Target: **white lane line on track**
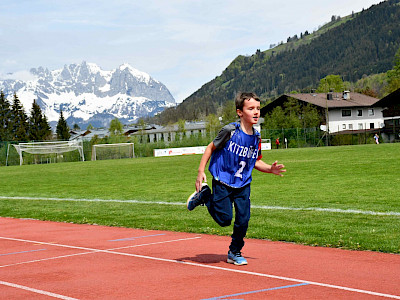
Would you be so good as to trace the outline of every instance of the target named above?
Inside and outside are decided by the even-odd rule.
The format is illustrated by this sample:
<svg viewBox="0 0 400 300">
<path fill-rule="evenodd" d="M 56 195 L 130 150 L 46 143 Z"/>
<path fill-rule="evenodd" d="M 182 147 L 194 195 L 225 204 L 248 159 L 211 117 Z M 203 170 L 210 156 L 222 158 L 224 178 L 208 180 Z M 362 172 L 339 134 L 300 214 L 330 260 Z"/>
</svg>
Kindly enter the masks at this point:
<svg viewBox="0 0 400 300">
<path fill-rule="evenodd" d="M 100 249 L 85 248 L 65 245 L 60 246 L 59 244 L 49 243 L 38 242 L 38 244 L 44 244 L 61 247 L 65 247 L 77 249 L 83 250 L 81 249 L 90 250 L 87 252 L 83 252 L 66 255 L 59 256 L 47 258 L 33 260 L 5 265 L 0 265 L 0 268 L 10 267 L 13 266 L 32 263 L 45 261 L 64 258 L 69 257 L 89 254 L 108 251 L 118 250 L 145 246 L 161 244 L 177 242 L 197 239 L 202 237 L 198 236 L 197 237 L 177 239 L 150 243 L 134 245 L 120 247 L 102 250 Z M 0 239 L 15 240 L 20 241 L 22 240 L 10 238 L 4 237 L 0 237 Z M 32 240 L 28 242 L 33 242 Z"/>
<path fill-rule="evenodd" d="M 348 209 L 323 208 L 315 207 L 290 207 L 274 206 L 252 205 L 252 209 L 277 210 L 302 211 L 312 211 L 333 213 L 356 214 L 368 215 L 387 216 L 400 216 L 400 212 L 395 212 L 389 211 L 385 212 Z M 16 197 L 0 196 L 0 199 L 9 200 L 22 200 L 45 201 L 63 201 L 86 202 L 109 202 L 122 203 L 145 204 L 149 204 L 181 206 L 186 205 L 186 203 L 180 202 L 174 202 L 152 201 L 129 200 L 109 199 L 89 199 L 81 198 L 83 199 L 71 198 L 56 198 L 34 197 Z"/>
<path fill-rule="evenodd" d="M 25 290 L 31 292 L 40 294 L 55 298 L 59 299 L 68 300 L 78 300 L 77 298 L 73 298 L 66 296 L 50 292 L 29 287 L 21 285 L 3 281 L 0 281 L 0 285 L 3 285 L 19 289 Z"/>
<path fill-rule="evenodd" d="M 91 252 L 100 252 L 133 257 L 147 259 L 157 261 L 172 263 L 177 263 L 179 264 L 205 268 L 218 270 L 249 275 L 270 278 L 301 283 L 306 283 L 312 285 L 323 287 L 330 288 L 352 292 L 395 299 L 400 299 L 400 296 L 382 293 L 359 289 L 342 286 L 334 285 L 312 281 L 305 280 L 287 277 L 249 271 L 234 269 L 202 264 L 182 261 L 142 255 L 119 252 L 114 251 L 110 250 L 105 250 L 90 248 L 74 246 L 59 244 L 52 244 L 44 242 L 21 239 L 2 237 L 0 237 L 2 239 L 18 241 L 32 243 L 39 243 L 45 245 L 49 245 L 67 248 L 79 249 L 83 250 L 87 250 Z"/>
</svg>

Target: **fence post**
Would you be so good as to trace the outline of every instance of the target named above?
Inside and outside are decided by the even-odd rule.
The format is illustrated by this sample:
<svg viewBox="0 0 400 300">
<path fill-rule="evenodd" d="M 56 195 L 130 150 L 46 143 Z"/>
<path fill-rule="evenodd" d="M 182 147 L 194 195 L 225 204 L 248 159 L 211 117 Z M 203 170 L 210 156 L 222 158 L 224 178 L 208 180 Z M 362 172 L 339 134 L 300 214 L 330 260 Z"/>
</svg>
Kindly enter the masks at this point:
<svg viewBox="0 0 400 300">
<path fill-rule="evenodd" d="M 7 147 L 6 162 L 5 166 L 9 165 L 8 164 L 9 149 L 10 144 L 8 144 Z"/>
</svg>

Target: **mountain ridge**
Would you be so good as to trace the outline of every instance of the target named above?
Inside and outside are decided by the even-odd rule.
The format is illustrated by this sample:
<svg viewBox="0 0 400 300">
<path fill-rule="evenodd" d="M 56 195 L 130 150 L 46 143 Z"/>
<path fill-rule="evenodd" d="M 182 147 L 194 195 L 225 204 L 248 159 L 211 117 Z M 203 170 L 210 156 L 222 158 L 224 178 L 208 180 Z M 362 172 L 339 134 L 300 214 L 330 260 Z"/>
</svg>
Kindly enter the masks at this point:
<svg viewBox="0 0 400 300">
<path fill-rule="evenodd" d="M 252 91 L 260 95 L 263 100 L 273 99 L 281 94 L 293 91 L 305 92 L 317 87 L 320 80 L 328 75 L 340 75 L 344 81 L 355 82 L 365 76 L 386 72 L 393 66 L 394 56 L 400 45 L 400 0 L 387 0 L 355 14 L 350 17 L 341 18 L 328 26 L 324 25 L 319 29 L 323 30 L 307 42 L 300 43 L 290 42 L 265 51 L 257 50 L 255 54 L 249 56 L 239 55 L 228 65 L 221 75 L 206 83 L 175 108 L 167 109 L 155 118 L 156 122 L 161 123 L 175 122 L 184 116 L 188 116 L 189 121 L 211 113 L 215 114 L 224 103 L 233 99 L 238 91 Z M 302 36 L 304 40 L 311 35 Z"/>
<path fill-rule="evenodd" d="M 58 120 L 61 109 L 68 125 L 76 124 L 83 128 L 89 124 L 95 127 L 106 127 L 112 119 L 117 118 L 123 123 L 135 122 L 140 117 L 152 116 L 167 108 L 175 105 L 175 100 L 165 85 L 154 79 L 147 73 L 137 70 L 127 63 L 123 63 L 118 67 L 110 71 L 103 70 L 97 64 L 84 62 L 80 64 L 72 64 L 66 65 L 62 68 L 51 71 L 41 66 L 37 68 L 30 69 L 30 73 L 34 78 L 26 81 L 9 79 L 0 81 L 0 88 L 9 99 L 16 93 L 28 114 L 34 98 L 50 122 L 53 126 Z"/>
</svg>

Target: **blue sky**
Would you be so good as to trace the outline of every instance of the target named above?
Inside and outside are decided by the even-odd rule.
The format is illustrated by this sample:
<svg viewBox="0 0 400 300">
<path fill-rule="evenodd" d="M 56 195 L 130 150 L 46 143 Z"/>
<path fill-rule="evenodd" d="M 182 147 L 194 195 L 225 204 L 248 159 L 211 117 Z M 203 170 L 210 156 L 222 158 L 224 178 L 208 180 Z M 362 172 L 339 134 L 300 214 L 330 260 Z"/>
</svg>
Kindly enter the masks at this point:
<svg viewBox="0 0 400 300">
<path fill-rule="evenodd" d="M 271 44 L 276 44 L 282 41 L 286 42 L 287 37 L 306 31 L 312 32 L 330 20 L 332 15 L 346 16 L 353 12 L 358 12 L 380 2 L 376 0 L 287 0 L 283 1 L 269 0 L 224 0 L 148 0 L 144 1 L 128 0 L 98 1 L 58 0 L 0 0 L 0 79 L 10 78 L 9 73 L 15 73 L 11 77 L 24 79 L 28 70 L 33 67 L 43 66 L 53 70 L 62 68 L 65 64 L 78 63 L 84 61 L 98 64 L 104 70 L 111 70 L 126 62 L 141 71 L 148 73 L 155 79 L 164 83 L 178 103 L 221 73 L 237 55 L 251 55 L 258 49 L 267 50 Z"/>
</svg>

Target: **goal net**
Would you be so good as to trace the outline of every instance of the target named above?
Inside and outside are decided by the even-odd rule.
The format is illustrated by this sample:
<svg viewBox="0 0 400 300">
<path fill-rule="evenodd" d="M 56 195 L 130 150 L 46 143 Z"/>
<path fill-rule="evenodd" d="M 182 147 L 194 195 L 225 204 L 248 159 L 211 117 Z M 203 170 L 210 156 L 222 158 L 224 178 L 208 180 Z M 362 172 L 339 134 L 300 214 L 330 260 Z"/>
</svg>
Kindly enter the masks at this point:
<svg viewBox="0 0 400 300">
<path fill-rule="evenodd" d="M 130 158 L 134 158 L 134 143 L 117 143 L 115 144 L 97 144 L 92 146 L 92 160 L 100 160 L 117 159 Z"/>
<path fill-rule="evenodd" d="M 84 157 L 82 141 L 78 140 L 74 140 L 72 141 L 65 141 L 43 142 L 39 142 L 21 143 L 12 145 L 16 150 L 19 156 L 20 164 L 21 166 L 24 161 L 24 153 L 28 153 L 34 156 L 29 159 L 34 163 L 41 163 L 58 162 L 61 158 L 62 162 L 64 157 L 63 155 L 64 153 L 78 150 L 81 161 L 84 161 Z M 9 148 L 7 154 L 7 160 L 8 158 Z"/>
</svg>

